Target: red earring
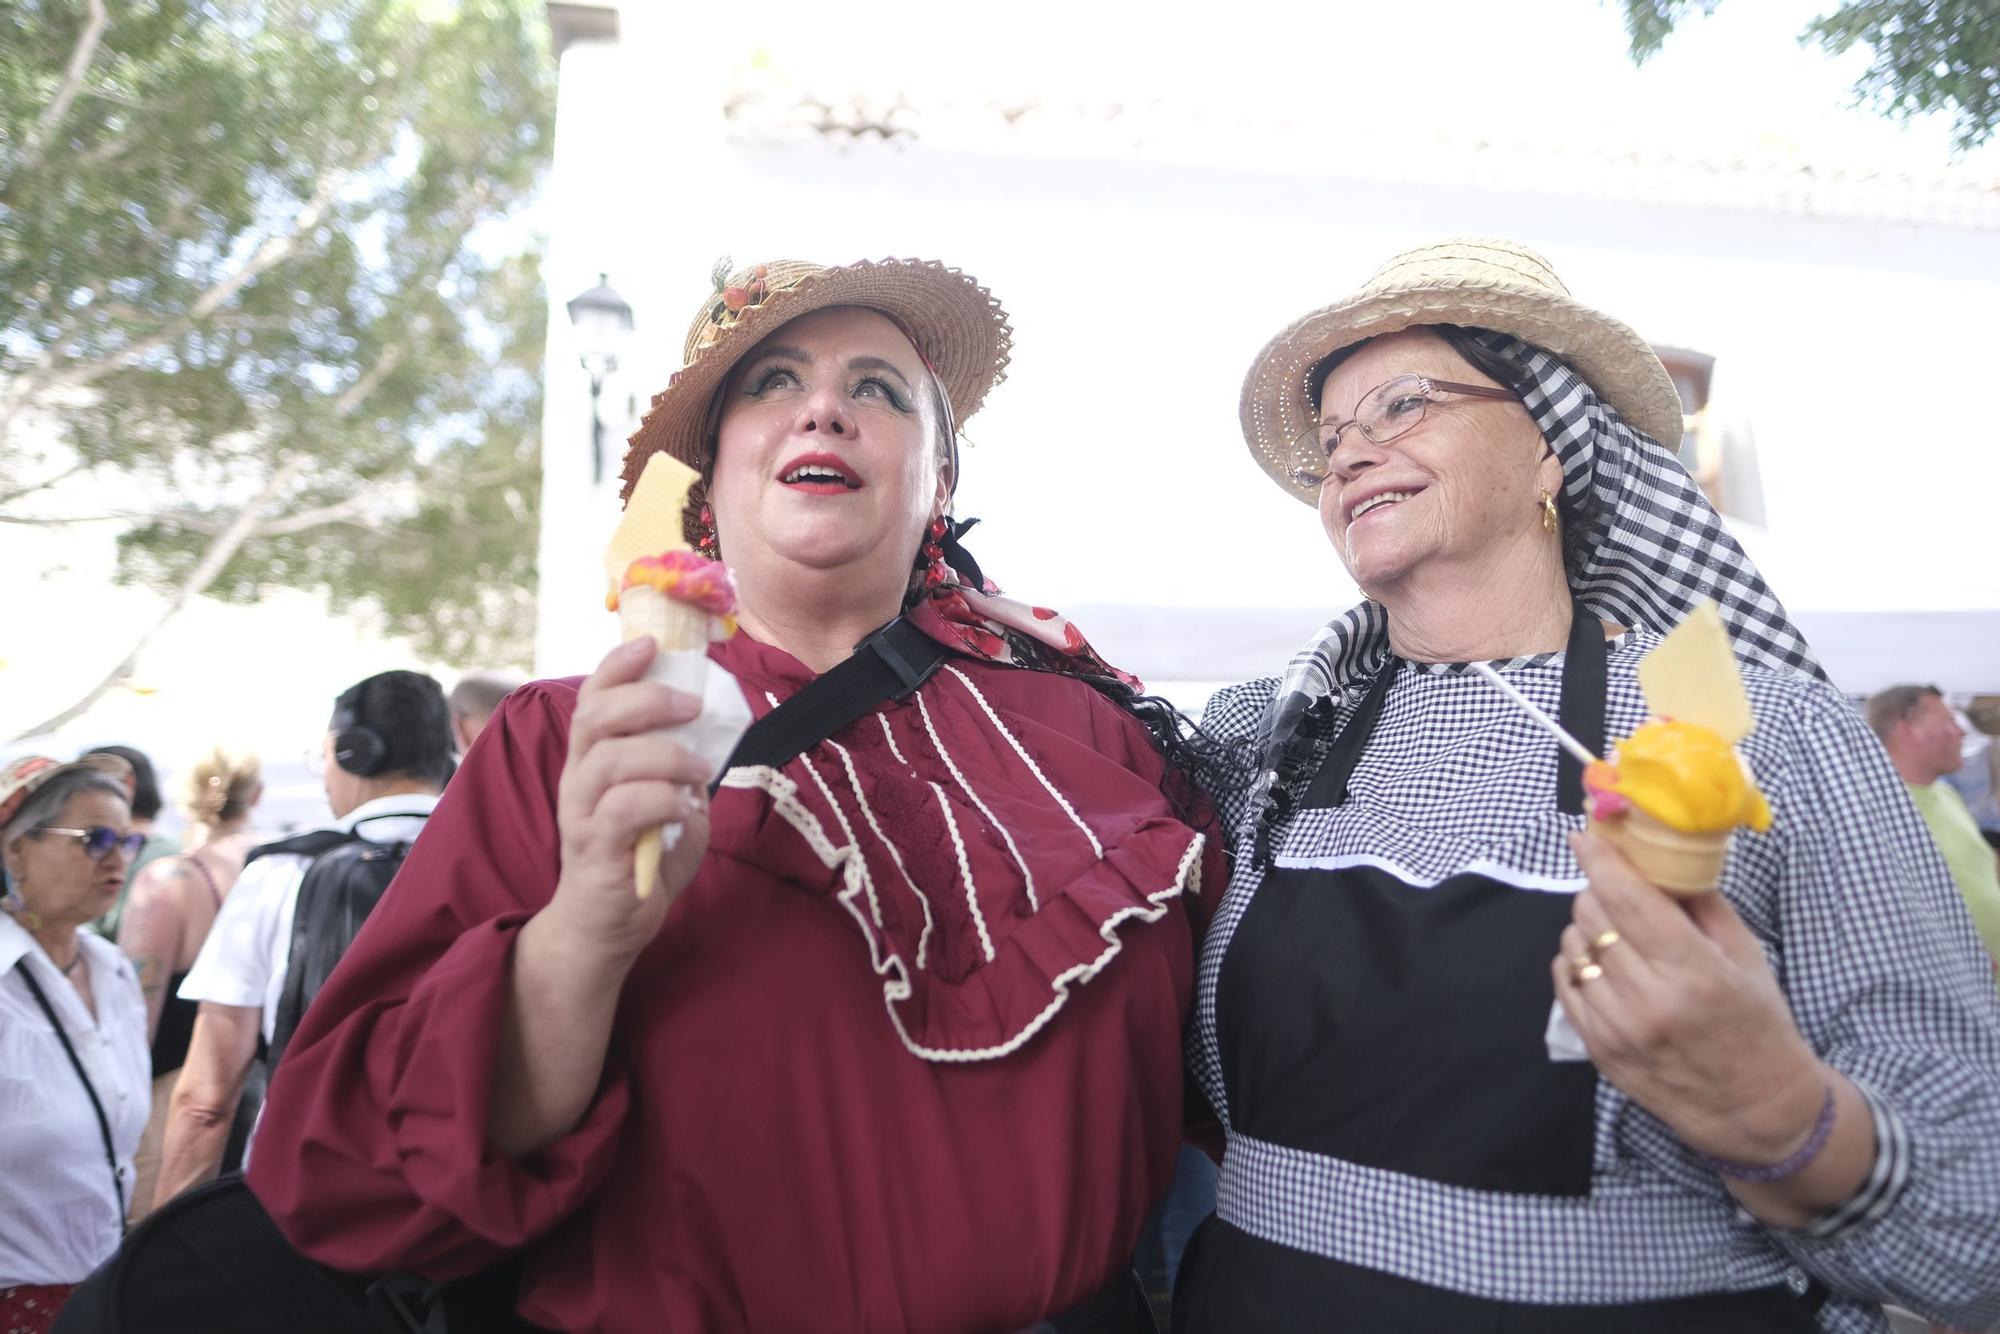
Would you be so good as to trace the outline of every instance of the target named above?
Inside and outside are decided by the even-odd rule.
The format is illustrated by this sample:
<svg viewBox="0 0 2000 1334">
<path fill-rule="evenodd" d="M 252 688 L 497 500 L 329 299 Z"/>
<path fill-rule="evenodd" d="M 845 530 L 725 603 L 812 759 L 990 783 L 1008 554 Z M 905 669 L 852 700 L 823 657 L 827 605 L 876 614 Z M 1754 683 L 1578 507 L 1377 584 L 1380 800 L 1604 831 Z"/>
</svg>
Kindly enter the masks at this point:
<svg viewBox="0 0 2000 1334">
<path fill-rule="evenodd" d="M 697 547 L 701 554 L 711 559 L 715 559 L 718 548 L 718 541 L 711 507 L 705 502 L 700 509 L 698 521 L 699 533 L 697 539 Z"/>
<path fill-rule="evenodd" d="M 948 572 L 941 543 L 948 531 L 945 519 L 939 518 L 931 523 L 928 532 L 928 539 L 921 549 L 921 558 L 925 566 L 924 581 L 926 589 L 936 589 L 946 581 Z"/>
</svg>

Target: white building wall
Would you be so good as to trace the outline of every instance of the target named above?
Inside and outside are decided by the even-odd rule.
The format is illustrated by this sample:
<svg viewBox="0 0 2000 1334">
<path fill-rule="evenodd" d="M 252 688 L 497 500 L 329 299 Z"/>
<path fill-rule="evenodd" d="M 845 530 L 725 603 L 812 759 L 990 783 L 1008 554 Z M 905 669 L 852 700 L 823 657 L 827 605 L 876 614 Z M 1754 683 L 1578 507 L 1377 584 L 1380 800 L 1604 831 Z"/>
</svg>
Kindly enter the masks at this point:
<svg viewBox="0 0 2000 1334">
<path fill-rule="evenodd" d="M 725 70 L 702 38 L 645 6 L 628 6 L 626 82 L 606 68 L 590 90 L 606 123 L 621 122 L 613 170 L 591 173 L 586 195 L 560 201 L 607 263 L 560 244 L 550 258 L 554 301 L 606 271 L 637 308 L 640 332 L 628 369 L 641 399 L 667 381 L 714 256 L 842 261 L 899 254 L 941 259 L 979 275 L 1011 311 L 1018 341 L 1008 380 L 972 424 L 959 511 L 986 517 L 972 544 L 988 571 L 1013 592 L 1067 607 L 1273 607 L 1272 626 L 1311 625 L 1356 597 L 1311 513 L 1271 486 L 1249 460 L 1235 422 L 1241 376 L 1264 341 L 1293 318 L 1354 288 L 1383 257 L 1430 237 L 1463 232 L 1511 235 L 1547 253 L 1580 299 L 1617 315 L 1652 339 L 1718 355 L 1718 395 L 1753 427 L 1769 532 L 1749 534 L 1778 592 L 1800 612 L 2000 608 L 1989 513 L 2000 490 L 2000 441 L 1979 396 L 1999 344 L 1990 313 L 2000 307 L 2000 232 L 1560 196 L 1538 190 L 1343 179 L 1337 169 L 1265 152 L 1234 168 L 1214 148 L 1095 157 L 1089 144 L 962 149 L 917 142 L 853 144 L 800 132 L 779 143 L 721 119 Z M 545 566 L 540 668 L 581 671 L 610 640 L 610 620 L 591 610 L 602 579 L 593 562 L 613 522 L 599 495 L 587 510 L 544 506 L 564 563 Z M 1136 670 L 1199 678 L 1228 676 L 1162 644 L 1195 618 L 1117 612 L 1122 652 Z M 555 389 L 574 360 L 551 339 L 551 470 L 565 468 L 557 416 L 588 420 Z M 1921 645 L 1909 645 L 1909 675 L 1927 676 Z M 690 50 L 709 60 L 685 85 Z M 559 195 L 579 180 L 559 162 Z M 2000 687 L 2000 646 L 1986 682 Z"/>
</svg>

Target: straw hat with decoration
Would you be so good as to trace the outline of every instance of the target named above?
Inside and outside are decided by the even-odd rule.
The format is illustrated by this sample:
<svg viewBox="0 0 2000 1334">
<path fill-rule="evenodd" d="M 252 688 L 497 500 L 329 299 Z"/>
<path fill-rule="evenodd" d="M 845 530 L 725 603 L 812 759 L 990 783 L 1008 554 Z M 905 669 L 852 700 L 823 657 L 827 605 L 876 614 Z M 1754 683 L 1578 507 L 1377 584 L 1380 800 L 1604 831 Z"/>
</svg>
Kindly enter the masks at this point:
<svg viewBox="0 0 2000 1334">
<path fill-rule="evenodd" d="M 682 366 L 653 400 L 629 446 L 623 472 L 622 498 L 628 499 L 649 456 L 661 450 L 706 473 L 714 428 L 712 404 L 733 367 L 768 335 L 792 319 L 831 306 L 861 306 L 889 316 L 909 337 L 945 392 L 952 425 L 965 422 L 1003 378 L 1010 357 L 1012 333 L 1005 310 L 973 277 L 939 263 L 912 259 L 886 259 L 830 267 L 783 259 L 715 275 L 715 288 L 697 309 L 684 345 Z"/>
<path fill-rule="evenodd" d="M 132 774 L 131 765 L 120 757 L 102 752 L 94 752 L 81 760 L 62 762 L 43 756 L 30 755 L 14 760 L 0 770 L 0 830 L 8 823 L 36 791 L 59 776 L 72 772 L 89 771 L 104 773 L 122 783 L 129 781 Z"/>
<path fill-rule="evenodd" d="M 1656 442 L 1677 446 L 1683 431 L 1682 404 L 1673 382 L 1648 343 L 1628 326 L 1574 300 L 1547 260 L 1526 246 L 1499 238 L 1456 237 L 1414 248 L 1389 259 L 1354 295 L 1303 316 L 1274 337 L 1252 364 L 1242 388 L 1239 411 L 1243 433 L 1257 463 L 1288 493 L 1316 505 L 1320 486 L 1293 476 L 1292 442 L 1318 421 L 1313 372 L 1332 354 L 1371 338 L 1425 325 L 1450 324 L 1510 334 L 1542 348 L 1565 361 L 1632 426 Z"/>
</svg>

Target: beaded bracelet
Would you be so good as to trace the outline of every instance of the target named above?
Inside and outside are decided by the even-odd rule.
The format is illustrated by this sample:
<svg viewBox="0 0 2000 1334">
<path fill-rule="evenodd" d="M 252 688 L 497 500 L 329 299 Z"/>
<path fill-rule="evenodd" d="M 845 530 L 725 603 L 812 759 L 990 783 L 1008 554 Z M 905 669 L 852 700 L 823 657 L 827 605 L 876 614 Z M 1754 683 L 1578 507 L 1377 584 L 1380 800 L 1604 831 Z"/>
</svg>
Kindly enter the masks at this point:
<svg viewBox="0 0 2000 1334">
<path fill-rule="evenodd" d="M 1817 1157 L 1829 1140 L 1835 1120 L 1837 1103 L 1833 1087 L 1829 1084 L 1817 1119 L 1806 1141 L 1794 1152 L 1779 1162 L 1767 1165 L 1751 1165 L 1714 1157 L 1695 1150 L 1695 1157 L 1705 1166 L 1721 1175 L 1745 1182 L 1768 1183 L 1786 1179 L 1799 1173 Z"/>
</svg>

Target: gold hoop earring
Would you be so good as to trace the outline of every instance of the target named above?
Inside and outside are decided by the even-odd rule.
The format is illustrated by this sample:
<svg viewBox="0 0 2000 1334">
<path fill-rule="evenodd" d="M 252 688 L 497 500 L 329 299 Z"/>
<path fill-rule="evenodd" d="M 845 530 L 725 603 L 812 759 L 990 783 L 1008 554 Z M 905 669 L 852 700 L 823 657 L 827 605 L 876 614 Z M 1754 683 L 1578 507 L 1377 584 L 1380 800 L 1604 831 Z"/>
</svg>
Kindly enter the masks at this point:
<svg viewBox="0 0 2000 1334">
<path fill-rule="evenodd" d="M 1542 511 L 1542 527 L 1546 533 L 1555 533 L 1558 526 L 1558 513 L 1552 494 L 1545 488 L 1540 491 Z"/>
</svg>

